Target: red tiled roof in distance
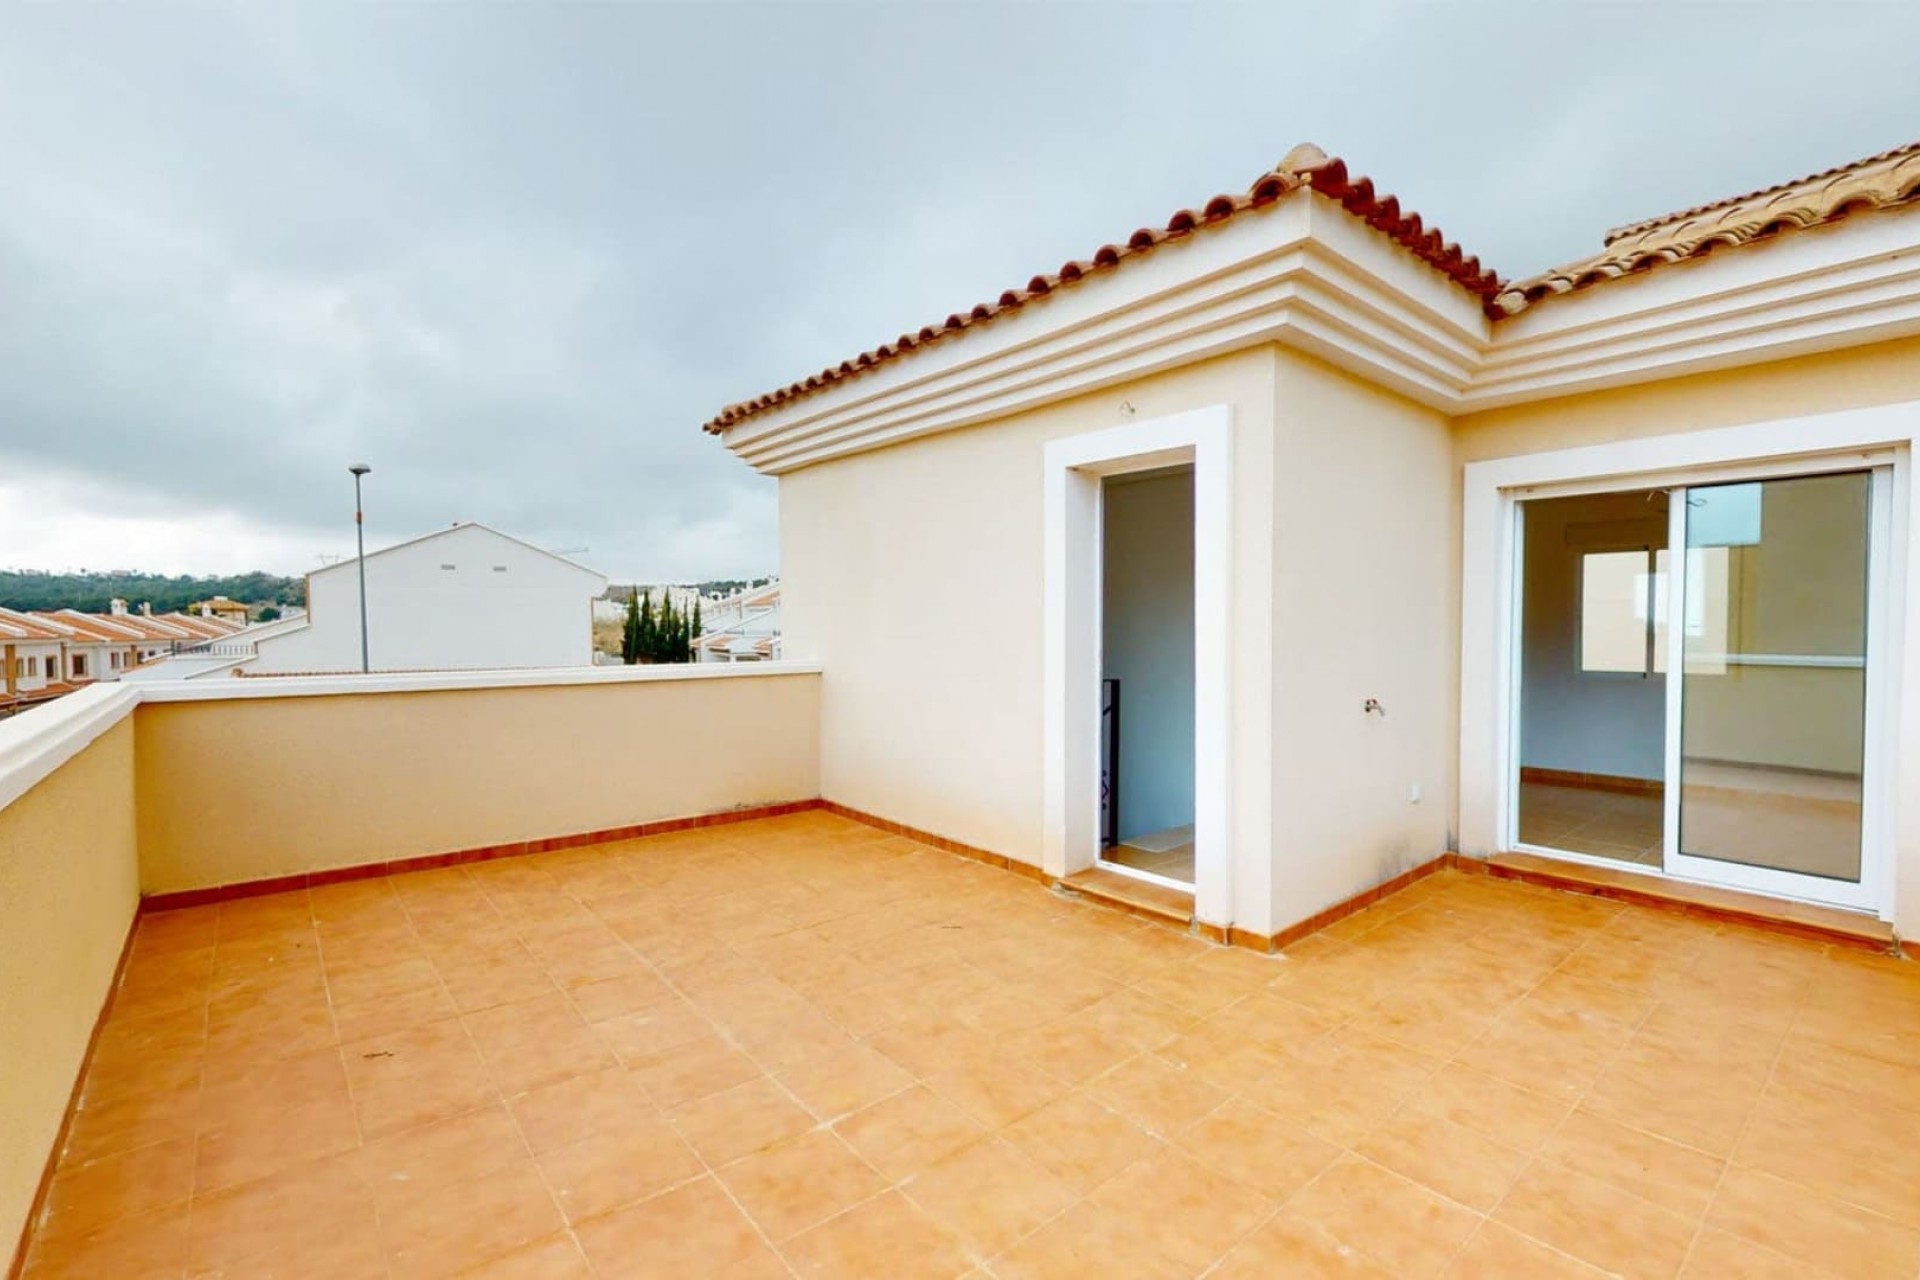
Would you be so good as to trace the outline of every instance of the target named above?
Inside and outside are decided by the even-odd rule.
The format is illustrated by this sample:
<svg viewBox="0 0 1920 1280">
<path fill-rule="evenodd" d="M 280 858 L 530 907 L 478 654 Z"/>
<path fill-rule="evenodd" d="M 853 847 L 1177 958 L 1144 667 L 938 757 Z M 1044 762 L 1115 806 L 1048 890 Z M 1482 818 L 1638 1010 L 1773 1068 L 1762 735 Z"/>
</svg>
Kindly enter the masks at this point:
<svg viewBox="0 0 1920 1280">
<path fill-rule="evenodd" d="M 1136 259 L 1169 242 L 1181 240 L 1249 212 L 1268 208 L 1292 191 L 1303 188 L 1339 203 L 1351 214 L 1386 235 L 1490 307 L 1502 284 L 1496 274 L 1422 222 L 1418 214 L 1403 210 L 1395 197 L 1377 192 L 1370 178 L 1350 176 L 1345 162 L 1303 143 L 1252 184 L 1244 195 L 1218 195 L 1199 209 L 1177 210 L 1163 228 L 1139 228 L 1122 243 L 1101 245 L 1088 259 L 1068 262 L 1052 275 L 1034 275 L 1023 288 L 1007 289 L 993 302 L 984 302 L 899 338 L 774 392 L 729 406 L 704 425 L 714 435 L 756 415 L 834 385 L 1018 309 L 1035 300 Z"/>
</svg>

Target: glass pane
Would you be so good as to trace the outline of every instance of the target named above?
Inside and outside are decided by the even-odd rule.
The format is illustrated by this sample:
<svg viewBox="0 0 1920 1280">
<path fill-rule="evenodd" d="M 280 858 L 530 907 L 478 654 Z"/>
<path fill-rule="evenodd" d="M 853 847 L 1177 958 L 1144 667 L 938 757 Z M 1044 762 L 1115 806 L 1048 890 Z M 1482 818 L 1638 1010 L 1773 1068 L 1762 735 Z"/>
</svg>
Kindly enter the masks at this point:
<svg viewBox="0 0 1920 1280">
<path fill-rule="evenodd" d="M 1680 849 L 1690 855 L 1853 882 L 1860 877 L 1870 472 L 1688 489 L 1682 694 Z"/>
<path fill-rule="evenodd" d="M 1664 631 L 1666 609 L 1659 593 L 1668 533 L 1668 496 L 1663 490 L 1633 490 L 1528 500 L 1522 506 L 1520 693 L 1514 837 L 1520 845 L 1657 868 L 1664 857 L 1666 681 L 1647 675 L 1650 636 Z"/>
<path fill-rule="evenodd" d="M 1586 553 L 1582 559 L 1581 640 L 1581 669 L 1588 672 L 1625 672 L 1643 675 L 1648 669 L 1649 554 L 1644 550 Z"/>
</svg>

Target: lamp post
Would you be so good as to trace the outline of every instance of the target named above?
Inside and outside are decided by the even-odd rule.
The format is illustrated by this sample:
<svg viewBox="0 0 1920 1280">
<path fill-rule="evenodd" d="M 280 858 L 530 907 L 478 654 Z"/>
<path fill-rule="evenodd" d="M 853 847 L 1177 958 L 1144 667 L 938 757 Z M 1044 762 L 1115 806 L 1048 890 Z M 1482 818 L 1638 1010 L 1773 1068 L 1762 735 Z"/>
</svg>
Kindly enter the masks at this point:
<svg viewBox="0 0 1920 1280">
<path fill-rule="evenodd" d="M 364 541 L 364 522 L 361 495 L 361 478 L 370 472 L 371 467 L 364 463 L 350 465 L 349 470 L 354 477 L 355 491 L 355 509 L 359 587 L 361 645 L 363 674 L 370 671 L 368 639 Z"/>
</svg>

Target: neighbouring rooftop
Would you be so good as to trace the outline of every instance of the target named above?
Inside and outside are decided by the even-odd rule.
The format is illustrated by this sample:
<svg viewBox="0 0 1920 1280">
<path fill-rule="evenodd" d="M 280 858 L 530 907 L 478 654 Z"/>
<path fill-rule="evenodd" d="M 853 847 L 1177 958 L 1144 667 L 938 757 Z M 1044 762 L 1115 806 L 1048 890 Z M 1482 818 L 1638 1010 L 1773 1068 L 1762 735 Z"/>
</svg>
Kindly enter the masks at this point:
<svg viewBox="0 0 1920 1280">
<path fill-rule="evenodd" d="M 1431 875 L 1273 957 L 1222 948 L 816 809 L 777 818 L 142 915 L 30 1253 L 26 1277 L 157 1277 L 1118 1276 L 1894 1276 L 1920 1273 L 1920 977 L 1908 962 L 1452 870 Z"/>
</svg>

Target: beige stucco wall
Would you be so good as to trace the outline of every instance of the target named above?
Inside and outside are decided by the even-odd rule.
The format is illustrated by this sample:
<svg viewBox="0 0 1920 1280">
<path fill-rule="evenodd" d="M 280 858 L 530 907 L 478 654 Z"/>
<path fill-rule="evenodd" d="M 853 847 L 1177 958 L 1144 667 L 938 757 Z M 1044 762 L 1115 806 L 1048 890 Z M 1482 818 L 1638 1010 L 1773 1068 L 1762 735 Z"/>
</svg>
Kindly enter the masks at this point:
<svg viewBox="0 0 1920 1280">
<path fill-rule="evenodd" d="M 0 1260 L 9 1256 L 23 1227 L 137 907 L 138 879 L 134 790 L 135 728 L 124 719 L 0 812 L 0 901 L 6 912 L 0 927 Z"/>
<path fill-rule="evenodd" d="M 779 480 L 787 656 L 824 663 L 821 762 L 822 793 L 832 800 L 1038 865 L 1042 842 L 1043 445 L 1050 440 L 1224 403 L 1234 412 L 1235 546 L 1248 549 L 1234 570 L 1237 703 L 1232 731 L 1238 764 L 1265 762 L 1272 738 L 1267 725 L 1271 612 L 1272 353 L 1250 350 L 967 429 L 788 473 Z M 1263 848 L 1270 812 L 1264 763 L 1257 784 L 1235 789 L 1245 801 L 1233 820 L 1245 848 Z M 1264 870 L 1244 887 L 1264 901 Z"/>
<path fill-rule="evenodd" d="M 1456 463 L 1694 430 L 1736 425 L 1920 399 L 1920 338 L 1915 338 L 1486 411 L 1454 419 Z"/>
<path fill-rule="evenodd" d="M 1448 538 L 1456 506 L 1449 424 L 1444 416 L 1289 349 L 1276 349 L 1274 713 L 1273 911 L 1276 928 L 1302 919 L 1446 851 L 1457 749 L 1452 695 L 1458 587 Z M 1379 700 L 1383 715 L 1362 710 L 1368 698 Z"/>
<path fill-rule="evenodd" d="M 577 833 L 818 796 L 819 675 L 787 673 L 701 679 L 143 704 L 135 713 L 142 891 L 160 893 Z"/>
</svg>

